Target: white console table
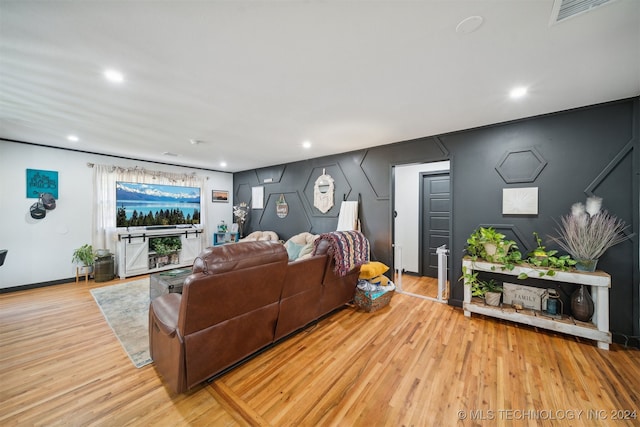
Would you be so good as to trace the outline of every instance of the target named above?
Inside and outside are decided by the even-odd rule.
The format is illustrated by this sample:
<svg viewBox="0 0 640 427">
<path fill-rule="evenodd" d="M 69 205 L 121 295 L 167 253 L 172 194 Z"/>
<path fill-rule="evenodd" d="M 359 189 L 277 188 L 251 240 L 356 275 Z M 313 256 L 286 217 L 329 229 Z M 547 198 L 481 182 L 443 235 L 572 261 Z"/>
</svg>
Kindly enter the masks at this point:
<svg viewBox="0 0 640 427">
<path fill-rule="evenodd" d="M 493 307 L 472 301 L 471 288 L 465 281 L 463 307 L 465 316 L 469 317 L 472 313 L 476 313 L 520 323 L 590 339 L 597 341 L 599 348 L 608 350 L 612 339 L 609 329 L 609 289 L 611 285 L 611 279 L 609 274 L 599 271 L 591 273 L 572 271 L 556 271 L 554 276 L 540 276 L 541 271 L 546 273 L 545 269 L 517 266 L 512 270 L 502 270 L 503 265 L 481 261 L 474 261 L 468 258 L 463 258 L 462 265 L 468 272 L 481 271 L 514 276 L 524 273 L 530 278 L 580 285 L 586 285 L 591 287 L 591 295 L 594 302 L 594 315 L 591 322 L 580 322 L 571 318 L 567 321 L 557 320 L 537 313 L 529 314 L 530 310 L 522 312 L 498 307 Z"/>
<path fill-rule="evenodd" d="M 161 229 L 126 231 L 117 232 L 118 240 L 117 248 L 118 276 L 124 278 L 135 275 L 145 274 L 193 265 L 194 260 L 203 250 L 204 230 L 197 228 L 170 228 Z M 182 246 L 177 256 L 177 261 L 160 267 L 152 266 L 149 257 L 154 255 L 149 249 L 149 240 L 158 237 L 173 237 L 180 237 Z"/>
</svg>

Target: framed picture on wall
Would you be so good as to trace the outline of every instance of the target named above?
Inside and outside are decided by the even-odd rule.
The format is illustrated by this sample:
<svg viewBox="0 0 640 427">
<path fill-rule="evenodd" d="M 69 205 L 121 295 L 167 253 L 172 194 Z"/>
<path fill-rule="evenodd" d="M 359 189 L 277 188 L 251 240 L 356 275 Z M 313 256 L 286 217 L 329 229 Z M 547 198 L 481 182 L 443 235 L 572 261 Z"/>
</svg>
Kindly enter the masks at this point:
<svg viewBox="0 0 640 427">
<path fill-rule="evenodd" d="M 218 190 L 212 190 L 212 202 L 219 202 L 228 203 L 229 201 L 229 193 L 228 191 Z"/>
<path fill-rule="evenodd" d="M 58 171 L 53 171 L 30 169 L 26 169 L 26 198 L 38 198 L 41 193 L 51 193 L 55 199 L 58 199 Z"/>
<path fill-rule="evenodd" d="M 531 187 L 529 188 L 503 188 L 503 214 L 508 215 L 538 215 L 538 187 Z"/>
</svg>

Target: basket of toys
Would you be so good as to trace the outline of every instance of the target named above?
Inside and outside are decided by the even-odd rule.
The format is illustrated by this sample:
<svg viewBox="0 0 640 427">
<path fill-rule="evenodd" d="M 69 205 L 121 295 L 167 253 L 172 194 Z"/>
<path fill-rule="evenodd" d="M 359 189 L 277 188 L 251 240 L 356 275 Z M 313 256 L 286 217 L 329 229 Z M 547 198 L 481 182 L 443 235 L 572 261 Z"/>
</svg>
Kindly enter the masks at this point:
<svg viewBox="0 0 640 427">
<path fill-rule="evenodd" d="M 385 290 L 372 291 L 356 288 L 356 294 L 355 292 L 354 302 L 356 306 L 366 312 L 374 312 L 383 308 L 388 305 L 394 293 L 394 290 L 385 291 Z"/>
<path fill-rule="evenodd" d="M 355 305 L 366 312 L 374 312 L 388 305 L 395 291 L 395 286 L 392 281 L 383 275 L 390 268 L 383 263 L 376 261 L 371 261 L 361 266 L 357 285 L 354 300 Z"/>
</svg>

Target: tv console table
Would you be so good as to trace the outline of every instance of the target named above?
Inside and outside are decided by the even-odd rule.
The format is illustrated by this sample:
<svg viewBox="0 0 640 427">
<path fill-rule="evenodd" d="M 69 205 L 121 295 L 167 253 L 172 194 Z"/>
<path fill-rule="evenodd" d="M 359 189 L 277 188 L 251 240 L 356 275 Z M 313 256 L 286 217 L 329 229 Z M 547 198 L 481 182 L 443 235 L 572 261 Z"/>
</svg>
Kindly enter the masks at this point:
<svg viewBox="0 0 640 427">
<path fill-rule="evenodd" d="M 117 233 L 118 239 L 117 247 L 118 275 L 122 279 L 130 276 L 151 273 L 183 267 L 192 266 L 195 259 L 201 252 L 203 248 L 203 242 L 204 230 L 199 228 L 168 228 L 166 229 L 153 229 L 129 231 L 121 231 Z M 175 253 L 166 256 L 166 262 L 158 263 L 159 256 L 149 249 L 149 240 L 163 237 L 179 237 L 181 241 L 181 249 Z"/>
<path fill-rule="evenodd" d="M 470 317 L 472 313 L 476 313 L 533 326 L 595 340 L 600 348 L 608 351 L 612 338 L 609 328 L 609 289 L 611 285 L 611 278 L 609 274 L 599 271 L 591 273 L 572 271 L 556 271 L 554 276 L 538 275 L 549 270 L 522 266 L 517 266 L 512 270 L 502 270 L 502 264 L 497 264 L 484 261 L 474 261 L 468 258 L 463 258 L 462 265 L 468 272 L 481 271 L 512 276 L 517 276 L 522 273 L 527 274 L 529 278 L 581 285 L 591 286 L 591 294 L 594 304 L 594 315 L 591 322 L 580 322 L 572 318 L 557 320 L 529 310 L 518 311 L 499 307 L 493 307 L 472 301 L 471 287 L 465 283 L 463 308 L 465 316 Z"/>
</svg>

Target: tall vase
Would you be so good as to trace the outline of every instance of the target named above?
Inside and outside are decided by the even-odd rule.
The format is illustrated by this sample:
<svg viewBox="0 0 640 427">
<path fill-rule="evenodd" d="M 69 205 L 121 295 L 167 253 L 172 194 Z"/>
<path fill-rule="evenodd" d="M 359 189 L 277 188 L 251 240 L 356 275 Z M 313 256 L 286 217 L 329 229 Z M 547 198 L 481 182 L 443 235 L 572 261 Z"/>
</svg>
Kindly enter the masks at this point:
<svg viewBox="0 0 640 427">
<path fill-rule="evenodd" d="M 573 316 L 576 320 L 586 322 L 590 321 L 594 313 L 594 304 L 592 299 L 589 293 L 583 284 L 571 295 L 571 308 Z"/>
</svg>

